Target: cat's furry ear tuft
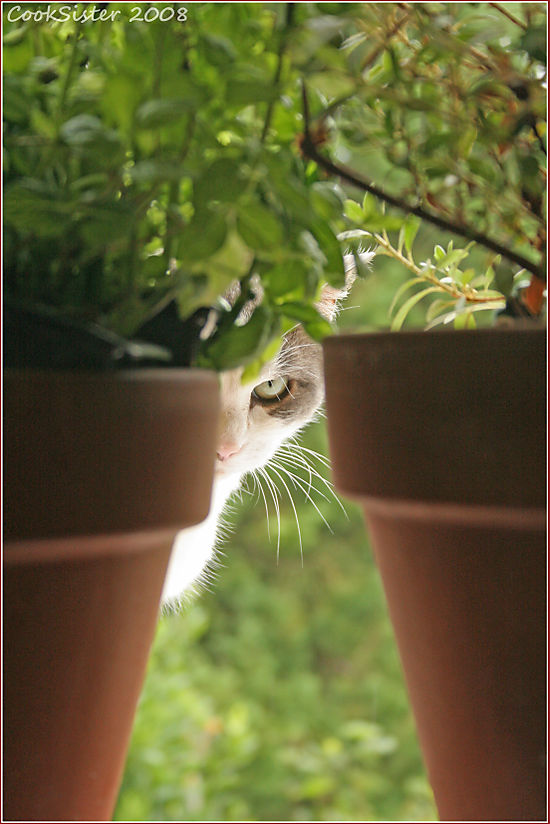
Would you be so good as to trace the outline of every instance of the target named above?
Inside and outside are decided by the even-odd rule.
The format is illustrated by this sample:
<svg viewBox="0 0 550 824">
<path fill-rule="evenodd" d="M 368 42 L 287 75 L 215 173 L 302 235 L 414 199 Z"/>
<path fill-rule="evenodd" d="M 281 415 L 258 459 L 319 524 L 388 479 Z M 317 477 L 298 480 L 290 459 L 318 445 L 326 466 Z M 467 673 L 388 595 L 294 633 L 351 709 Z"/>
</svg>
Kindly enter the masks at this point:
<svg viewBox="0 0 550 824">
<path fill-rule="evenodd" d="M 356 258 L 354 254 L 350 253 L 343 255 L 345 276 L 345 286 L 342 288 L 336 288 L 326 283 L 322 288 L 320 300 L 316 303 L 316 307 L 320 314 L 331 322 L 338 314 L 341 301 L 346 298 L 358 274 L 357 269 Z M 375 251 L 365 251 L 358 254 L 362 265 L 368 266 L 375 254 Z"/>
</svg>

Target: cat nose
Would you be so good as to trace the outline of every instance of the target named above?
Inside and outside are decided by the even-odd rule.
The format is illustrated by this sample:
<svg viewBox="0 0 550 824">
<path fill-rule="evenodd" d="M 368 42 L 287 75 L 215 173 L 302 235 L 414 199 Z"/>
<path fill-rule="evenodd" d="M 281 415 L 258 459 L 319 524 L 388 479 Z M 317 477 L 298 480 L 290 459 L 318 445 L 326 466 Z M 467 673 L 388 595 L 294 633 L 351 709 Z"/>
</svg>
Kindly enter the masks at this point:
<svg viewBox="0 0 550 824">
<path fill-rule="evenodd" d="M 230 442 L 221 444 L 218 448 L 217 455 L 218 459 L 223 462 L 233 455 L 239 452 L 241 447 L 239 445 Z"/>
</svg>

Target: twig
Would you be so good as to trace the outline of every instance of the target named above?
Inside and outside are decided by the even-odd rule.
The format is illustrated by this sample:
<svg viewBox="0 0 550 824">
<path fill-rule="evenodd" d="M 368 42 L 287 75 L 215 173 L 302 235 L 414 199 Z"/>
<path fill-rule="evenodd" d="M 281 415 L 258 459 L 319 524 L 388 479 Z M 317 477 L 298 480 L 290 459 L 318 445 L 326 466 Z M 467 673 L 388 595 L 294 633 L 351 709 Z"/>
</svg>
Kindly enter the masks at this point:
<svg viewBox="0 0 550 824">
<path fill-rule="evenodd" d="M 389 42 L 400 29 L 410 16 L 410 9 L 407 7 L 403 15 L 397 19 L 392 27 L 385 35 L 383 41 L 370 52 L 364 60 L 361 66 L 361 73 L 363 74 L 375 61 L 379 56 L 388 46 Z M 398 5 L 403 7 L 403 3 Z"/>
<path fill-rule="evenodd" d="M 500 4 L 496 2 L 489 2 L 490 7 L 491 6 L 501 13 L 506 17 L 512 22 L 520 27 L 525 30 L 529 27 L 522 21 L 517 18 L 510 12 Z"/>
<path fill-rule="evenodd" d="M 535 123 L 531 123 L 531 129 L 539 144 L 540 148 L 546 158 L 547 154 L 547 150 L 542 137 L 539 133 Z"/>
<path fill-rule="evenodd" d="M 444 230 L 480 244 L 491 250 L 535 275 L 541 280 L 546 281 L 546 273 L 544 268 L 482 233 L 466 225 L 457 225 L 451 221 L 429 212 L 420 206 L 409 204 L 399 198 L 392 195 L 361 177 L 357 172 L 342 164 L 336 164 L 328 158 L 318 152 L 310 132 L 310 123 L 309 106 L 305 84 L 302 80 L 302 92 L 304 119 L 304 136 L 301 143 L 302 153 L 330 173 L 341 178 L 359 189 L 369 192 L 379 199 L 407 213 L 412 214 Z"/>
<path fill-rule="evenodd" d="M 468 285 L 460 287 L 455 283 L 447 283 L 443 282 L 430 270 L 422 269 L 415 264 L 411 256 L 407 257 L 393 247 L 387 238 L 379 234 L 373 234 L 374 237 L 377 242 L 387 253 L 390 256 L 397 260 L 417 276 L 425 281 L 435 285 L 455 299 L 463 298 L 467 303 L 496 303 L 505 301 L 504 294 L 484 296 L 482 292 L 479 292 Z"/>
</svg>

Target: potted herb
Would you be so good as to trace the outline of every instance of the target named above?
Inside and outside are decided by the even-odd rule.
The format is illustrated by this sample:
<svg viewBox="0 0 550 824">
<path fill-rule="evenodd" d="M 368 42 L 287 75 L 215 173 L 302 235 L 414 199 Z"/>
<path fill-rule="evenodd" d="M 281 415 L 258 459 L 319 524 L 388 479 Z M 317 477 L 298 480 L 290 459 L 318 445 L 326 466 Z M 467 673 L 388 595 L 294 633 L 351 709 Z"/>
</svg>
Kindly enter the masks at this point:
<svg viewBox="0 0 550 824">
<path fill-rule="evenodd" d="M 545 11 L 538 3 L 523 6 L 518 17 L 500 4 L 368 4 L 357 17 L 356 27 L 343 44 L 337 68 L 354 89 L 322 105 L 305 84 L 303 152 L 318 165 L 365 195 L 346 203 L 349 236 L 357 234 L 410 273 L 394 300 L 392 332 L 331 337 L 324 342 L 328 423 L 335 482 L 340 491 L 362 502 L 386 593 L 428 771 L 441 817 L 450 820 L 543 820 L 546 808 L 545 730 L 546 726 L 545 331 L 542 319 L 545 287 Z M 448 237 L 428 258 L 419 261 L 414 238 L 420 225 L 435 226 Z M 398 331 L 419 302 L 427 303 L 427 331 Z M 330 119 L 335 142 L 326 145 L 326 126 Z M 380 147 L 376 166 L 369 159 L 375 145 Z"/>
<path fill-rule="evenodd" d="M 80 15 L 75 5 L 66 14 L 4 4 L 5 228 L 4 267 L 4 434 L 5 438 L 4 665 L 4 814 L 11 819 L 108 819 L 112 812 L 156 619 L 163 579 L 175 531 L 206 517 L 216 448 L 217 380 L 212 370 L 243 366 L 252 371 L 278 344 L 281 333 L 300 321 L 315 339 L 331 330 L 313 308 L 322 280 L 341 285 L 345 273 L 333 222 L 342 210 L 341 189 L 310 174 L 294 143 L 294 121 L 272 125 L 293 14 L 292 6 L 278 10 L 206 4 L 188 14 L 180 4 L 139 4 L 139 20 L 128 4 L 113 4 L 108 14 Z M 265 298 L 246 324 L 239 323 L 240 310 L 252 293 L 252 276 L 261 277 Z M 231 307 L 221 297 L 232 282 L 240 281 L 240 296 Z"/>
</svg>

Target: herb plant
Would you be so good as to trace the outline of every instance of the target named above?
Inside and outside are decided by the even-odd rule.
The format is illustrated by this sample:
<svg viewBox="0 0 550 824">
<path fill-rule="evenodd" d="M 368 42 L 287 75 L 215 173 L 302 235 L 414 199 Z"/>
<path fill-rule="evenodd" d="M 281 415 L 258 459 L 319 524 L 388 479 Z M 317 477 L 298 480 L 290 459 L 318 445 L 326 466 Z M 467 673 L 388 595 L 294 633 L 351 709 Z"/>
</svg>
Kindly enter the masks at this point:
<svg viewBox="0 0 550 824">
<path fill-rule="evenodd" d="M 16 4 L 4 4 L 5 232 L 5 295 L 28 306 L 45 306 L 61 317 L 95 324 L 130 338 L 172 304 L 183 322 L 202 307 L 216 307 L 218 319 L 209 338 L 202 341 L 197 363 L 221 369 L 258 362 L 269 355 L 283 331 L 299 321 L 316 340 L 332 331 L 313 308 L 323 282 L 343 286 L 342 251 L 366 242 L 413 273 L 408 286 L 420 289 L 398 307 L 393 326 L 399 326 L 413 303 L 431 297 L 428 318 L 472 325 L 475 310 L 501 308 L 526 286 L 520 304 L 529 315 L 541 312 L 545 263 L 545 4 L 529 3 L 512 13 L 504 3 L 192 4 L 183 15 L 181 3 L 136 4 L 143 16 L 134 20 L 130 4 L 108 3 L 108 19 L 78 17 L 59 22 L 37 14 L 25 21 L 13 13 Z M 417 262 L 412 257 L 412 236 L 422 224 L 436 224 L 446 238 L 429 260 Z M 265 296 L 246 325 L 238 320 L 256 274 Z M 241 281 L 241 296 L 233 309 L 219 299 L 233 280 Z M 486 251 L 467 265 L 462 241 Z"/>
</svg>

